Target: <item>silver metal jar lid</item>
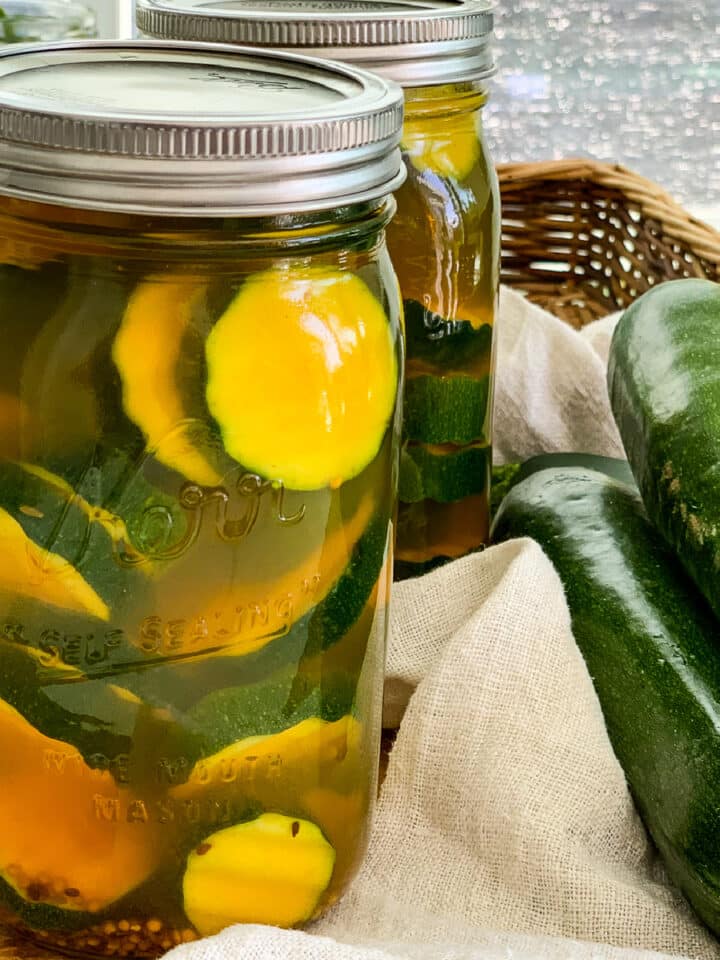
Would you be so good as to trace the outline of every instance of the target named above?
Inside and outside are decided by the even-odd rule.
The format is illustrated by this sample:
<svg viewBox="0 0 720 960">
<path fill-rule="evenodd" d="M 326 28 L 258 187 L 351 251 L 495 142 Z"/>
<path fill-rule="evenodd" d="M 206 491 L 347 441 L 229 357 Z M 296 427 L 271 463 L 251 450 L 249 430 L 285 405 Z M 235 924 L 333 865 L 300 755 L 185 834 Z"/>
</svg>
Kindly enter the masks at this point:
<svg viewBox="0 0 720 960">
<path fill-rule="evenodd" d="M 354 67 L 276 52 L 203 44 L 132 42 L 78 42 L 12 50 L 0 55 L 0 194 L 87 208 L 164 215 L 199 216 L 258 216 L 327 209 L 386 196 L 401 184 L 404 174 L 398 147 L 402 123 L 402 90 L 380 78 Z"/>
<path fill-rule="evenodd" d="M 333 58 L 361 66 L 409 88 L 479 79 L 492 75 L 494 67 L 490 42 L 493 29 L 493 15 L 490 0 L 137 0 L 136 13 L 138 27 L 146 35 L 163 38 L 239 44 L 297 50 L 310 55 Z"/>
</svg>

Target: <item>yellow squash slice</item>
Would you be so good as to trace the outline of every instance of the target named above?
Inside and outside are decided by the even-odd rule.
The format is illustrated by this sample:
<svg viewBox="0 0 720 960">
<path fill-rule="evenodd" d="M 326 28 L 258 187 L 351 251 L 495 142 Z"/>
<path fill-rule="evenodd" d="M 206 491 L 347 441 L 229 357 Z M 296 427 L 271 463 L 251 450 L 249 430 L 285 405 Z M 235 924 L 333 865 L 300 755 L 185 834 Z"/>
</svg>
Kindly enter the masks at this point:
<svg viewBox="0 0 720 960">
<path fill-rule="evenodd" d="M 432 121 L 423 115 L 407 117 L 404 125 L 402 149 L 416 169 L 421 172 L 428 170 L 440 176 L 461 181 L 469 175 L 480 157 L 481 149 L 474 111 L 453 112 L 448 102 L 448 113 L 439 119 L 434 112 Z"/>
<path fill-rule="evenodd" d="M 67 610 L 91 615 L 105 621 L 109 619 L 109 609 L 103 600 L 72 565 L 61 556 L 41 548 L 28 537 L 18 522 L 6 511 L 0 508 L 0 593 L 25 597 Z"/>
<path fill-rule="evenodd" d="M 266 813 L 253 820 L 218 831 L 199 844 L 189 857 L 183 883 L 185 914 L 202 936 L 209 936 L 234 923 L 257 923 L 286 927 L 296 926 L 312 918 L 332 877 L 335 861 L 335 851 L 315 823 L 275 813 Z"/>
<path fill-rule="evenodd" d="M 172 797 L 178 800 L 189 800 L 198 798 L 211 791 L 224 788 L 236 792 L 240 784 L 248 793 L 263 789 L 263 781 L 271 782 L 273 769 L 280 768 L 285 782 L 298 776 L 316 777 L 318 768 L 337 765 L 351 752 L 357 748 L 362 731 L 357 720 L 348 714 L 333 723 L 314 716 L 274 735 L 248 737 L 196 762 L 186 783 L 172 789 Z"/>
<path fill-rule="evenodd" d="M 76 748 L 41 734 L 5 701 L 0 700 L 0 874 L 27 901 L 56 905 L 69 910 L 98 911 L 130 891 L 147 878 L 157 865 L 158 845 L 146 817 L 125 789 L 120 789 L 110 773 L 89 768 Z"/>
<path fill-rule="evenodd" d="M 276 269 L 249 278 L 205 341 L 208 370 L 207 402 L 210 410 L 220 426 L 227 452 L 246 467 L 293 490 L 310 490 L 337 486 L 360 473 L 376 456 L 394 410 L 398 376 L 393 334 L 382 307 L 360 277 L 323 268 L 307 268 L 301 271 Z"/>
<path fill-rule="evenodd" d="M 170 281 L 158 279 L 148 281 L 138 286 L 131 297 L 113 346 L 113 358 L 122 379 L 124 408 L 128 416 L 143 432 L 148 448 L 160 462 L 194 482 L 206 486 L 214 486 L 220 483 L 221 477 L 197 445 L 198 425 L 189 417 L 177 379 L 184 337 L 191 325 L 194 312 L 206 292 L 205 286 L 189 279 Z"/>
</svg>

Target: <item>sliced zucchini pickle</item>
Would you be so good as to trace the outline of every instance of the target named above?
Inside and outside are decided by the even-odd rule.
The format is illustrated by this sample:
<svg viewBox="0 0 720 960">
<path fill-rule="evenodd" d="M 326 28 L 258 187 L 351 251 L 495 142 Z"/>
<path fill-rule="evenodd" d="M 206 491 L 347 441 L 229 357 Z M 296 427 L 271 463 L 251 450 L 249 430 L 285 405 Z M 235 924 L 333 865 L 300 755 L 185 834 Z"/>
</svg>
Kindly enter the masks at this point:
<svg viewBox="0 0 720 960">
<path fill-rule="evenodd" d="M 359 277 L 322 268 L 308 268 L 302 271 L 273 270 L 250 277 L 210 332 L 206 344 L 208 375 L 207 399 L 210 410 L 220 426 L 227 453 L 250 469 L 293 490 L 310 490 L 337 486 L 359 474 L 377 455 L 393 415 L 398 381 L 398 364 L 392 331 L 382 306 Z"/>
<path fill-rule="evenodd" d="M 185 913 L 202 936 L 213 935 L 233 923 L 259 923 L 283 927 L 292 927 L 311 920 L 332 877 L 335 861 L 335 851 L 317 826 L 311 822 L 275 813 L 265 813 L 253 820 L 226 828 L 209 836 L 189 854 L 183 885 Z"/>
</svg>

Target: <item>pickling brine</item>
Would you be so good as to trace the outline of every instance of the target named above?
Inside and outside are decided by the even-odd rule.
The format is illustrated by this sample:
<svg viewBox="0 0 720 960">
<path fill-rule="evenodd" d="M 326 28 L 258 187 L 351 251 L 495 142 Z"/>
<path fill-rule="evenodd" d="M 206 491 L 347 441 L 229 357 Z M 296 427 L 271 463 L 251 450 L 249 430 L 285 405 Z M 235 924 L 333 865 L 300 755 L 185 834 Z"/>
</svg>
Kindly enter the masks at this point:
<svg viewBox="0 0 720 960">
<path fill-rule="evenodd" d="M 388 230 L 388 244 L 404 298 L 406 337 L 406 364 L 404 438 L 400 474 L 398 529 L 395 568 L 398 577 L 416 575 L 440 563 L 477 549 L 487 541 L 489 529 L 494 364 L 493 335 L 499 280 L 500 246 L 500 207 L 497 180 L 482 130 L 482 109 L 488 97 L 482 84 L 467 82 L 406 90 L 406 112 L 402 146 L 409 177 L 397 193 L 398 211 Z"/>
<path fill-rule="evenodd" d="M 5 343 L 0 370 L 0 919 L 57 950 L 103 956 L 151 956 L 238 922 L 299 926 L 317 916 L 341 895 L 363 855 L 376 786 L 385 636 L 400 425 L 397 404 L 401 381 L 400 301 L 382 233 L 394 206 L 387 195 L 339 207 L 246 218 L 92 210 L 0 195 L 0 323 Z"/>
<path fill-rule="evenodd" d="M 482 110 L 488 95 L 487 78 L 494 72 L 491 47 L 493 12 L 487 0 L 373 0 L 367 3 L 338 0 L 226 0 L 217 4 L 202 0 L 137 0 L 137 25 L 146 35 L 176 40 L 215 40 L 303 52 L 361 66 L 404 87 L 405 118 L 401 144 L 408 177 L 397 193 L 397 213 L 388 228 L 388 247 L 401 286 L 407 336 L 403 430 L 394 575 L 398 579 L 420 575 L 445 562 L 483 547 L 489 534 L 494 378 L 493 332 L 500 273 L 500 210 L 497 178 L 483 133 Z"/>
</svg>

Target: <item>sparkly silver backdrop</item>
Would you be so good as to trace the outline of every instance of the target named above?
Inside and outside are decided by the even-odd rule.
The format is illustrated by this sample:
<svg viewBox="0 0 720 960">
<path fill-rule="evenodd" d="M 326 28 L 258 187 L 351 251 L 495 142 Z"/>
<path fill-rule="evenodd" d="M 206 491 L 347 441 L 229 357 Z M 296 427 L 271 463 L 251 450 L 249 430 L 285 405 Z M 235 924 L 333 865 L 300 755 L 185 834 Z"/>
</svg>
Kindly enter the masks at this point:
<svg viewBox="0 0 720 960">
<path fill-rule="evenodd" d="M 579 156 L 621 162 L 664 186 L 692 210 L 720 227 L 720 0 L 563 0 L 497 0 L 497 26 L 500 70 L 488 111 L 488 128 L 497 160 L 518 161 Z"/>
</svg>

